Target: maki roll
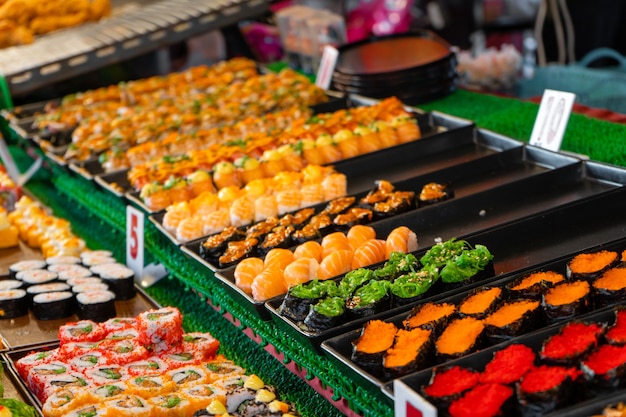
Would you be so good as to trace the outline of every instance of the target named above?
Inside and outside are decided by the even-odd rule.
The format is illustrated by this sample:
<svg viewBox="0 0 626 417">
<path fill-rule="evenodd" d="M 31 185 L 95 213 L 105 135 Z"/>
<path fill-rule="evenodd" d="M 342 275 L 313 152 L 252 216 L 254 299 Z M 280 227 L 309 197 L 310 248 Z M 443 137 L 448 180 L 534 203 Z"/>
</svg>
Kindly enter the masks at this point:
<svg viewBox="0 0 626 417">
<path fill-rule="evenodd" d="M 507 284 L 506 288 L 511 298 L 528 298 L 539 299 L 543 293 L 554 285 L 565 280 L 565 275 L 552 271 L 537 271 L 515 280 L 511 283 Z"/>
<path fill-rule="evenodd" d="M 416 257 L 410 253 L 404 253 L 395 251 L 390 253 L 389 258 L 382 267 L 377 268 L 374 272 L 377 279 L 384 279 L 392 281 L 404 274 L 416 271 L 416 270 L 421 269 Z M 429 266 L 429 268 L 425 267 L 423 269 L 432 274 L 439 271 L 435 267 Z"/>
<path fill-rule="evenodd" d="M 58 273 L 58 279 L 62 281 L 66 281 L 73 278 L 81 278 L 90 277 L 94 274 L 91 270 L 80 265 L 74 265 L 61 264 L 57 265 L 52 265 L 48 267 L 48 270 Z"/>
<path fill-rule="evenodd" d="M 74 305 L 73 294 L 69 291 L 62 291 L 60 292 L 50 292 L 38 294 L 33 297 L 33 315 L 39 320 L 52 320 L 64 318 L 71 316 L 74 311 Z"/>
<path fill-rule="evenodd" d="M 375 204 L 386 200 L 391 193 L 396 189 L 393 184 L 388 181 L 384 180 L 379 180 L 375 182 L 375 187 L 371 190 L 363 197 L 359 201 L 359 205 L 372 207 Z"/>
<path fill-rule="evenodd" d="M 480 374 L 474 370 L 457 366 L 449 367 L 436 367 L 433 371 L 429 382 L 426 386 L 422 387 L 421 391 L 427 399 L 441 409 L 447 409 L 451 403 L 459 398 L 466 392 L 476 386 L 479 382 Z"/>
<path fill-rule="evenodd" d="M 133 377 L 153 374 L 158 375 L 162 375 L 168 368 L 165 362 L 156 356 L 153 356 L 148 358 L 128 363 L 126 366 L 129 376 Z"/>
<path fill-rule="evenodd" d="M 556 285 L 550 289 L 543 295 L 542 302 L 545 315 L 550 323 L 561 321 L 570 320 L 575 317 L 589 311 L 591 306 L 591 288 L 588 282 L 583 280 L 576 281 L 567 281 Z"/>
<path fill-rule="evenodd" d="M 622 308 L 616 308 L 615 311 L 615 320 L 612 326 L 608 330 L 605 334 L 605 340 L 609 343 L 618 345 L 622 345 L 626 344 L 626 309 Z"/>
<path fill-rule="evenodd" d="M 108 291 L 108 285 L 102 282 L 98 283 L 79 284 L 71 286 L 71 290 L 74 294 L 78 294 L 86 292 Z"/>
<path fill-rule="evenodd" d="M 181 342 L 183 334 L 182 325 L 182 315 L 178 309 L 170 307 L 166 307 L 159 309 L 155 309 L 144 312 L 137 315 L 137 330 L 139 334 L 138 342 L 145 346 L 158 345 L 164 342 L 169 346 L 174 346 Z"/>
<path fill-rule="evenodd" d="M 622 386 L 624 378 L 626 374 L 626 346 L 622 346 L 606 344 L 601 345 L 591 352 L 585 360 L 580 365 L 588 390 L 592 393 L 609 389 L 614 389 Z"/>
<path fill-rule="evenodd" d="M 16 278 L 24 283 L 26 287 L 33 285 L 37 285 L 49 283 L 56 281 L 58 277 L 58 274 L 54 272 L 46 270 L 28 270 L 17 273 Z"/>
<path fill-rule="evenodd" d="M 456 312 L 456 305 L 449 303 L 440 303 L 430 302 L 418 306 L 414 308 L 403 322 L 403 326 L 408 329 L 417 328 L 431 329 L 435 335 L 437 334 L 446 327 L 449 322 L 454 316 Z"/>
<path fill-rule="evenodd" d="M 556 365 L 569 366 L 577 366 L 582 358 L 595 349 L 606 326 L 594 323 L 572 322 L 562 327 L 560 331 L 545 341 L 542 346 L 540 353 L 540 357 L 543 362 Z"/>
<path fill-rule="evenodd" d="M 418 197 L 418 205 L 429 205 L 433 204 L 450 199 L 454 194 L 452 189 L 448 185 L 432 182 L 424 185 L 421 190 Z"/>
<path fill-rule="evenodd" d="M 520 344 L 511 344 L 505 348 L 495 352 L 492 359 L 488 362 L 480 376 L 480 382 L 484 384 L 491 383 L 495 383 L 507 385 L 520 381 L 523 376 L 534 366 L 536 355 L 530 347 Z"/>
<path fill-rule="evenodd" d="M 151 417 L 154 408 L 143 398 L 137 395 L 121 395 L 105 402 L 104 401 L 104 406 L 107 411 L 113 415 L 140 417 Z"/>
<path fill-rule="evenodd" d="M 486 335 L 494 344 L 503 341 L 530 331 L 539 326 L 541 309 L 539 301 L 531 300 L 516 300 L 518 301 L 504 302 L 499 308 L 484 319 Z"/>
<path fill-rule="evenodd" d="M 474 290 L 469 293 L 467 297 L 462 300 L 459 305 L 458 309 L 460 316 L 472 316 L 481 319 L 493 313 L 501 300 L 502 290 L 500 287 L 483 287 Z"/>
<path fill-rule="evenodd" d="M 46 262 L 41 260 L 25 260 L 14 263 L 9 266 L 9 273 L 11 278 L 16 278 L 16 275 L 20 272 L 30 270 L 43 270 L 46 266 Z"/>
<path fill-rule="evenodd" d="M 184 333 L 181 345 L 182 351 L 194 351 L 204 358 L 206 360 L 214 358 L 219 347 L 220 342 L 208 333 L 193 332 L 191 333 Z"/>
<path fill-rule="evenodd" d="M 611 268 L 602 273 L 592 284 L 594 299 L 598 307 L 612 305 L 619 303 L 626 297 L 626 268 Z"/>
<path fill-rule="evenodd" d="M 448 410 L 450 417 L 487 417 L 510 416 L 515 415 L 515 397 L 513 389 L 505 385 L 499 384 L 479 384 L 465 393 L 461 398 L 452 402 Z"/>
<path fill-rule="evenodd" d="M 15 279 L 3 279 L 5 280 L 0 280 L 0 291 L 12 290 L 17 289 L 21 289 L 23 286 L 23 282 Z"/>
<path fill-rule="evenodd" d="M 28 300 L 26 291 L 22 289 L 9 289 L 0 291 L 0 319 L 11 319 L 23 316 L 28 313 Z"/>
<path fill-rule="evenodd" d="M 253 254 L 256 249 L 259 242 L 257 238 L 248 238 L 241 241 L 233 241 L 229 242 L 224 252 L 218 259 L 219 268 L 225 268 L 234 265 L 241 260 Z"/>
<path fill-rule="evenodd" d="M 398 330 L 395 324 L 386 322 L 379 320 L 370 320 L 363 328 L 360 335 L 356 340 L 351 343 L 353 347 L 351 357 L 352 361 L 373 374 L 380 375 L 382 370 L 383 358 L 389 349 L 393 346 Z"/>
<path fill-rule="evenodd" d="M 117 300 L 129 300 L 135 297 L 136 293 L 135 284 L 135 275 L 133 270 L 121 264 L 115 264 L 109 265 L 102 265 L 99 270 L 98 273 L 103 283 L 107 285 L 109 290 L 113 292 Z"/>
<path fill-rule="evenodd" d="M 68 264 L 78 264 L 82 263 L 80 258 L 76 256 L 66 255 L 56 255 L 58 256 L 53 256 L 45 258 L 46 265 Z"/>
<path fill-rule="evenodd" d="M 346 231 L 352 227 L 356 225 L 366 224 L 372 221 L 373 217 L 373 212 L 369 209 L 357 207 L 352 207 L 344 213 L 336 215 L 333 220 L 333 223 L 336 227 L 336 229 Z"/>
<path fill-rule="evenodd" d="M 148 401 L 154 411 L 153 410 L 153 415 L 164 416 L 191 416 L 197 409 L 197 407 L 187 394 L 173 392 L 148 398 Z"/>
<path fill-rule="evenodd" d="M 98 385 L 104 385 L 127 381 L 128 377 L 127 371 L 125 367 L 112 363 L 107 363 L 84 370 L 84 375 Z"/>
<path fill-rule="evenodd" d="M 226 248 L 229 242 L 243 239 L 247 236 L 252 238 L 257 236 L 246 235 L 240 228 L 233 226 L 227 227 L 221 232 L 208 237 L 205 241 L 200 244 L 199 251 L 200 256 L 207 260 L 212 261 L 220 256 Z M 265 224 L 263 222 L 259 224 Z M 261 226 L 256 227 L 260 228 Z"/>
<path fill-rule="evenodd" d="M 396 191 L 389 195 L 388 198 L 383 201 L 374 204 L 372 209 L 376 219 L 381 219 L 397 215 L 413 209 L 416 207 L 415 198 L 415 193 L 411 191 Z"/>
<path fill-rule="evenodd" d="M 104 338 L 105 334 L 105 330 L 96 322 L 89 320 L 82 320 L 80 321 L 67 323 L 59 327 L 58 338 L 61 344 L 64 344 L 74 342 L 95 342 Z"/>
<path fill-rule="evenodd" d="M 284 298 L 278 310 L 281 315 L 292 319 L 296 321 L 303 321 L 309 312 L 311 306 L 316 304 L 323 298 L 330 294 L 334 294 L 337 289 L 336 282 L 328 280 L 323 281 L 313 280 L 306 283 L 299 284 L 289 289 Z"/>
<path fill-rule="evenodd" d="M 465 317 L 451 321 L 446 327 L 438 338 L 435 344 L 436 352 L 438 359 L 442 362 L 460 357 L 468 354 L 480 348 L 482 344 L 482 340 L 485 326 L 482 321 L 471 317 Z"/>
<path fill-rule="evenodd" d="M 93 291 L 81 292 L 76 295 L 77 314 L 80 320 L 92 320 L 96 322 L 103 322 L 116 316 L 116 311 L 115 302 L 116 296 L 113 292 L 104 290 L 99 290 L 97 291 Z"/>
<path fill-rule="evenodd" d="M 568 278 L 572 280 L 577 279 L 584 279 L 591 280 L 599 276 L 606 270 L 614 266 L 616 266 L 619 261 L 619 254 L 613 251 L 604 250 L 592 253 L 582 253 L 577 255 L 568 262 L 566 266 L 566 274 Z"/>
<path fill-rule="evenodd" d="M 330 216 L 334 216 L 338 214 L 342 213 L 355 204 L 356 197 L 350 196 L 342 197 L 331 200 L 326 206 L 323 210 L 323 212 L 329 214 Z"/>
<path fill-rule="evenodd" d="M 310 307 L 309 313 L 307 315 L 304 320 L 304 324 L 313 331 L 323 331 L 333 327 L 341 321 L 345 313 L 345 303 L 343 298 L 339 297 L 326 297 Z"/>
<path fill-rule="evenodd" d="M 522 411 L 522 416 L 535 416 L 544 415 L 552 411 L 572 403 L 575 398 L 575 384 L 581 375 L 580 369 L 573 367 L 549 366 L 543 365 L 529 371 L 517 385 L 518 400 Z"/>
<path fill-rule="evenodd" d="M 351 317 L 359 318 L 373 315 L 379 312 L 387 310 L 390 306 L 390 294 L 389 290 L 391 285 L 390 281 L 382 280 L 371 280 L 366 284 L 355 290 L 352 296 L 346 302 L 346 309 Z"/>
<path fill-rule="evenodd" d="M 398 329 L 393 347 L 385 353 L 383 360 L 383 371 L 385 376 L 389 379 L 393 379 L 424 368 L 430 364 L 432 349 L 432 341 L 431 337 L 432 331 L 419 328 L 408 330 Z"/>
<path fill-rule="evenodd" d="M 286 248 L 290 247 L 293 243 L 292 239 L 292 235 L 296 229 L 292 226 L 278 226 L 273 228 L 271 232 L 267 234 L 261 243 L 257 245 L 257 250 L 260 254 L 264 255 L 272 249 L 277 248 Z"/>
<path fill-rule="evenodd" d="M 428 266 L 418 271 L 405 274 L 400 276 L 393 281 L 390 286 L 390 291 L 392 295 L 392 307 L 401 306 L 418 301 L 435 283 L 439 276 L 437 267 Z"/>
</svg>

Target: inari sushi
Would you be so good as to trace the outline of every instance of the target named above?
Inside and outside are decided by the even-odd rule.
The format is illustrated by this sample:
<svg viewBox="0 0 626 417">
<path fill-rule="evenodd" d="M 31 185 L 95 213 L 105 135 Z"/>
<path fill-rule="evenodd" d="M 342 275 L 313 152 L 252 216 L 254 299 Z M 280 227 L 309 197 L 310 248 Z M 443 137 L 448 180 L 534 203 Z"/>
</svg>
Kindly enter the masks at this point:
<svg viewBox="0 0 626 417">
<path fill-rule="evenodd" d="M 501 301 L 502 289 L 499 287 L 483 287 L 472 291 L 459 303 L 458 310 L 460 315 L 465 316 L 472 316 L 480 319 L 485 317 L 494 312 Z"/>
<path fill-rule="evenodd" d="M 460 357 L 470 353 L 480 348 L 482 344 L 485 326 L 483 322 L 472 317 L 466 317 L 453 320 L 446 327 L 439 336 L 435 344 L 436 352 L 438 359 L 442 362 Z"/>
<path fill-rule="evenodd" d="M 408 329 L 419 327 L 433 330 L 434 333 L 438 334 L 442 329 L 446 327 L 448 323 L 454 316 L 458 308 L 453 303 L 441 303 L 429 302 L 413 308 L 406 319 L 403 322 L 403 326 Z"/>
<path fill-rule="evenodd" d="M 617 304 L 624 300 L 626 296 L 626 268 L 611 268 L 602 273 L 598 278 L 593 281 L 592 288 L 595 302 L 597 307 Z"/>
<path fill-rule="evenodd" d="M 539 301 L 531 300 L 515 300 L 517 301 L 506 302 L 484 319 L 485 328 L 487 337 L 494 343 L 498 343 L 503 341 L 530 331 L 539 326 L 541 322 L 541 310 Z"/>
<path fill-rule="evenodd" d="M 603 250 L 592 253 L 582 253 L 577 255 L 568 262 L 566 266 L 566 274 L 569 279 L 585 279 L 590 280 L 595 278 L 609 268 L 616 265 L 619 261 L 619 254 L 613 251 Z"/>
<path fill-rule="evenodd" d="M 528 346 L 521 344 L 512 344 L 504 348 L 495 352 L 491 360 L 488 362 L 480 376 L 480 383 L 498 383 L 508 385 L 520 380 L 529 370 L 533 368 L 536 356 L 533 350 Z"/>
<path fill-rule="evenodd" d="M 550 289 L 543 295 L 542 302 L 545 315 L 549 323 L 571 319 L 577 316 L 588 312 L 591 306 L 591 288 L 588 282 L 583 280 L 576 281 L 567 281 L 556 285 Z"/>
<path fill-rule="evenodd" d="M 356 340 L 352 342 L 353 347 L 351 357 L 352 361 L 373 374 L 380 375 L 382 370 L 383 358 L 388 350 L 393 346 L 398 330 L 395 324 L 382 321 L 383 320 L 370 320 L 363 328 L 360 335 Z"/>
<path fill-rule="evenodd" d="M 622 385 L 622 382 L 626 373 L 626 346 L 621 346 L 606 344 L 595 348 L 580 365 L 587 387 L 591 392 L 596 391 L 610 389 L 614 389 Z"/>
<path fill-rule="evenodd" d="M 575 382 L 581 377 L 581 371 L 576 367 L 567 367 L 543 365 L 530 370 L 517 385 L 517 389 L 519 401 L 523 415 L 544 415 L 556 409 L 560 408 L 573 402 L 575 398 Z"/>
<path fill-rule="evenodd" d="M 477 417 L 475 416 L 488 417 L 511 416 L 515 414 L 515 398 L 514 391 L 511 387 L 500 384 L 479 384 L 467 392 L 460 398 L 452 402 L 448 410 L 450 417 Z"/>
<path fill-rule="evenodd" d="M 539 299 L 543 293 L 554 285 L 565 280 L 565 276 L 560 273 L 552 271 L 538 271 L 521 277 L 506 285 L 506 288 L 511 298 L 534 298 Z"/>
<path fill-rule="evenodd" d="M 427 385 L 423 386 L 421 390 L 425 397 L 440 408 L 445 409 L 449 406 L 451 402 L 461 397 L 463 394 L 477 385 L 479 381 L 480 375 L 477 371 L 459 366 L 449 366 L 443 367 L 434 367 L 430 380 Z"/>
<path fill-rule="evenodd" d="M 393 346 L 388 350 L 383 359 L 383 374 L 390 379 L 399 377 L 426 367 L 430 364 L 432 348 L 431 330 L 416 328 L 411 330 L 406 330 L 402 329 L 398 330 Z"/>
<path fill-rule="evenodd" d="M 547 339 L 543 344 L 540 353 L 540 357 L 543 362 L 557 365 L 570 366 L 577 366 L 583 357 L 597 346 L 600 338 L 604 331 L 605 326 L 595 323 L 571 322 L 561 328 L 560 332 Z"/>
</svg>

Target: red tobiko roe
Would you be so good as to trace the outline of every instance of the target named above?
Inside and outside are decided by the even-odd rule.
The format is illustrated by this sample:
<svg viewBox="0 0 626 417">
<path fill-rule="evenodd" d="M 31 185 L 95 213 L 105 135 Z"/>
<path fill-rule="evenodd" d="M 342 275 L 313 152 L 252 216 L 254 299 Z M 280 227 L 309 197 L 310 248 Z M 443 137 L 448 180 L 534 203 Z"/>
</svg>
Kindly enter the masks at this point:
<svg viewBox="0 0 626 417">
<path fill-rule="evenodd" d="M 563 383 L 568 377 L 572 380 L 576 380 L 582 372 L 576 368 L 571 367 L 549 366 L 543 365 L 533 369 L 526 374 L 522 380 L 520 387 L 523 392 L 530 393 L 537 393 L 546 391 L 557 387 Z"/>
<path fill-rule="evenodd" d="M 573 322 L 563 327 L 559 333 L 551 337 L 543 347 L 541 355 L 547 358 L 564 358 L 571 357 L 584 352 L 592 345 L 596 346 L 599 335 L 603 332 L 603 327 L 595 323 L 588 324 L 579 322 Z"/>
<path fill-rule="evenodd" d="M 622 309 L 616 312 L 616 319 L 615 323 L 608 331 L 606 335 L 607 340 L 616 343 L 626 343 L 626 310 Z"/>
<path fill-rule="evenodd" d="M 455 366 L 441 371 L 435 371 L 433 377 L 428 386 L 424 387 L 424 392 L 431 397 L 446 397 L 452 395 L 459 394 L 473 387 L 478 383 L 479 373 L 476 372 L 470 369 L 463 368 L 459 366 Z"/>
<path fill-rule="evenodd" d="M 493 358 L 486 366 L 480 378 L 480 383 L 499 383 L 506 384 L 515 382 L 521 379 L 524 374 L 534 366 L 535 354 L 531 348 L 527 346 L 519 344 L 513 344 L 495 353 Z"/>
<path fill-rule="evenodd" d="M 601 375 L 605 374 L 611 370 L 623 365 L 626 364 L 626 346 L 603 345 L 598 348 L 583 362 L 583 366 L 591 370 L 594 374 Z"/>
<path fill-rule="evenodd" d="M 503 405 L 513 394 L 513 389 L 505 385 L 499 384 L 480 384 L 469 391 L 461 398 L 453 402 L 450 406 L 448 411 L 451 417 L 492 417 L 498 415 Z"/>
</svg>

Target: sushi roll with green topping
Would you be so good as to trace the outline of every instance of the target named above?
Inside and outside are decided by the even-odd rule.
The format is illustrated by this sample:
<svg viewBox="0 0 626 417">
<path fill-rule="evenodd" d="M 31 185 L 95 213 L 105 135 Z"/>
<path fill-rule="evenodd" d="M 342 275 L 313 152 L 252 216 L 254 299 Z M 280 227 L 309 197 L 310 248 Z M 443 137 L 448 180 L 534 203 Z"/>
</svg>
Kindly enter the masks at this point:
<svg viewBox="0 0 626 417">
<path fill-rule="evenodd" d="M 328 297 L 321 300 L 316 304 L 311 306 L 309 312 L 304 320 L 304 324 L 312 331 L 323 331 L 333 327 L 341 321 L 345 313 L 345 302 L 343 298 L 339 297 Z"/>
</svg>

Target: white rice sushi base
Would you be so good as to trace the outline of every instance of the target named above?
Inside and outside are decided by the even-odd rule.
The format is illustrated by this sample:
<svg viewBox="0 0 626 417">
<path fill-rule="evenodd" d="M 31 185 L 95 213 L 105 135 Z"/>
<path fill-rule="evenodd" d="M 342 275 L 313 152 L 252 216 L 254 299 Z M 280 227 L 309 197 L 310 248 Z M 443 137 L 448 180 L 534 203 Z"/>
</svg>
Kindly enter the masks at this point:
<svg viewBox="0 0 626 417">
<path fill-rule="evenodd" d="M 13 290 L 8 290 L 0 291 L 0 301 L 2 301 L 13 300 L 22 298 L 26 296 L 26 291 L 21 289 L 11 289 Z"/>
<path fill-rule="evenodd" d="M 88 293 L 97 292 L 108 291 L 108 286 L 104 283 L 94 283 L 92 284 L 89 283 L 85 284 L 81 284 L 72 286 L 72 290 L 75 294 Z"/>
<path fill-rule="evenodd" d="M 63 291 L 61 292 L 53 292 L 38 294 L 33 297 L 33 302 L 37 304 L 41 304 L 50 303 L 63 300 L 70 299 L 74 296 L 70 291 Z"/>
<path fill-rule="evenodd" d="M 46 267 L 46 263 L 41 260 L 23 260 L 25 261 L 20 261 L 10 265 L 9 269 L 12 271 L 17 272 L 34 269 L 42 269 Z"/>
<path fill-rule="evenodd" d="M 45 261 L 48 265 L 69 264 L 79 264 L 82 260 L 78 257 L 69 255 L 60 255 L 56 256 L 53 256 L 45 259 Z"/>
<path fill-rule="evenodd" d="M 50 292 L 56 292 L 69 291 L 70 287 L 67 283 L 58 282 L 54 283 L 40 284 L 31 286 L 26 290 L 28 294 L 36 294 Z"/>
<path fill-rule="evenodd" d="M 40 284 L 48 282 L 57 279 L 58 276 L 56 272 L 51 271 L 41 269 L 43 270 L 30 270 L 22 271 L 16 274 L 16 278 L 28 284 Z"/>
<path fill-rule="evenodd" d="M 0 291 L 19 289 L 22 285 L 23 283 L 18 280 L 9 279 L 5 280 L 1 280 L 0 283 Z"/>
<path fill-rule="evenodd" d="M 107 302 L 115 299 L 115 294 L 106 290 L 101 291 L 96 291 L 82 292 L 77 294 L 76 298 L 79 303 L 84 305 L 97 304 Z"/>
</svg>

